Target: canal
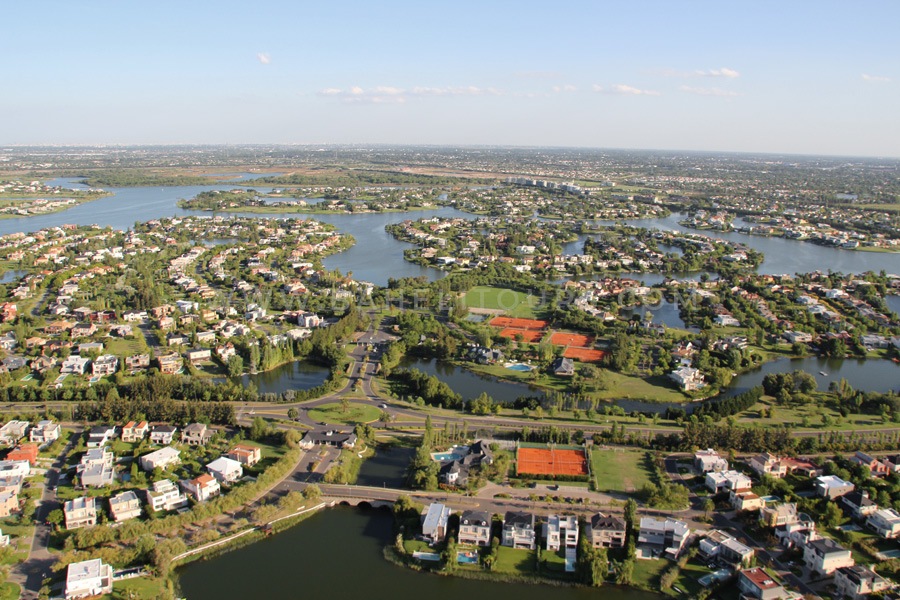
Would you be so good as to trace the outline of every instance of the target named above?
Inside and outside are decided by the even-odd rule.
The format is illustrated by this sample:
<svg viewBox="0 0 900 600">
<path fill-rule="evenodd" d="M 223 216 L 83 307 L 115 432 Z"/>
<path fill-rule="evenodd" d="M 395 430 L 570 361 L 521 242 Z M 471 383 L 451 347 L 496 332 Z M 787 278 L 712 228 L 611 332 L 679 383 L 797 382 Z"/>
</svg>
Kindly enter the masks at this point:
<svg viewBox="0 0 900 600">
<path fill-rule="evenodd" d="M 209 560 L 190 564 L 178 570 L 181 595 L 188 600 L 229 600 L 305 598 L 365 598 L 375 600 L 394 600 L 406 595 L 437 600 L 493 600 L 504 597 L 520 600 L 594 600 L 601 595 L 606 600 L 658 600 L 658 596 L 649 592 L 608 585 L 601 589 L 550 586 L 477 581 L 418 572 L 394 565 L 383 558 L 382 550 L 393 536 L 393 520 L 388 511 L 336 507 L 319 512 L 289 530 Z"/>
</svg>

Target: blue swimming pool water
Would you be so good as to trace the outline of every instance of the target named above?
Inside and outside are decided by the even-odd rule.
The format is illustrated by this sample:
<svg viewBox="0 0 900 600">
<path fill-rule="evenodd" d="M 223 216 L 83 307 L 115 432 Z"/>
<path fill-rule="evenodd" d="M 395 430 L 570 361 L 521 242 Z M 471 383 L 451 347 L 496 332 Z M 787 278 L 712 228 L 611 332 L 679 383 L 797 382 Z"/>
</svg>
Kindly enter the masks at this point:
<svg viewBox="0 0 900 600">
<path fill-rule="evenodd" d="M 530 372 L 534 368 L 527 365 L 521 364 L 516 364 L 506 367 L 507 369 L 522 372 Z"/>
<path fill-rule="evenodd" d="M 478 560 L 477 554 L 473 556 L 470 556 L 462 552 L 458 552 L 457 557 L 458 563 L 469 564 L 477 564 Z"/>
<path fill-rule="evenodd" d="M 437 453 L 432 455 L 435 460 L 440 461 L 449 461 L 454 460 L 460 456 L 451 452 L 445 453 Z"/>
</svg>

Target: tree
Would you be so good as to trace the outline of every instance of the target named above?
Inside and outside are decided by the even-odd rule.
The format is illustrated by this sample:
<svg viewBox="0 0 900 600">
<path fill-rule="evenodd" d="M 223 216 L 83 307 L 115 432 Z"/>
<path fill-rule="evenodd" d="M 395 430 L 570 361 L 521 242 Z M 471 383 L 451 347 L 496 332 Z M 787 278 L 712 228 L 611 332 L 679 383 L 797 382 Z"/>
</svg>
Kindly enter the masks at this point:
<svg viewBox="0 0 900 600">
<path fill-rule="evenodd" d="M 702 510 L 704 511 L 705 517 L 708 520 L 711 514 L 715 507 L 715 505 L 711 498 L 707 497 L 702 502 Z"/>
<path fill-rule="evenodd" d="M 63 521 L 64 517 L 63 510 L 57 509 L 50 512 L 47 517 L 47 521 L 53 525 L 57 526 Z"/>
<path fill-rule="evenodd" d="M 240 377 L 244 369 L 243 358 L 236 354 L 229 357 L 226 365 L 229 378 L 234 378 Z"/>
<path fill-rule="evenodd" d="M 341 409 L 343 413 L 346 413 L 350 408 L 350 403 L 348 399 L 346 398 L 342 398 L 340 402 Z"/>
<path fill-rule="evenodd" d="M 287 415 L 290 420 L 295 420 L 298 416 L 298 411 L 296 407 L 290 407 L 287 412 Z"/>
<path fill-rule="evenodd" d="M 268 433 L 268 426 L 265 420 L 262 417 L 256 416 L 253 421 L 248 435 L 251 440 L 259 441 L 266 437 Z"/>
</svg>

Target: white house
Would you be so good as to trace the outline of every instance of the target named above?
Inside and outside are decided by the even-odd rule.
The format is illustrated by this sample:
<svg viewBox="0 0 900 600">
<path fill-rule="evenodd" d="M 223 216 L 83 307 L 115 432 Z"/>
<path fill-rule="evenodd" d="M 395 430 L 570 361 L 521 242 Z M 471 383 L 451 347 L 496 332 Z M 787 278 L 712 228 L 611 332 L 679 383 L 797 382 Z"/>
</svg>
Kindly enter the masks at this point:
<svg viewBox="0 0 900 600">
<path fill-rule="evenodd" d="M 113 570 L 111 566 L 103 563 L 100 558 L 76 563 L 72 563 L 68 565 L 64 592 L 66 600 L 73 600 L 112 593 L 113 587 Z"/>
<path fill-rule="evenodd" d="M 432 503 L 421 517 L 422 521 L 422 534 L 433 543 L 442 541 L 446 538 L 449 518 L 452 513 L 451 509 L 443 504 L 437 503 Z"/>
<path fill-rule="evenodd" d="M 752 486 L 752 482 L 750 478 L 737 471 L 732 470 L 721 472 L 710 472 L 706 474 L 705 485 L 711 492 L 716 493 L 723 491 L 738 491 L 749 490 Z"/>
<path fill-rule="evenodd" d="M 154 482 L 151 488 L 145 490 L 147 500 L 153 511 L 167 511 L 182 508 L 187 506 L 188 502 L 187 498 L 181 493 L 172 481 L 164 479 L 159 481 Z"/>
<path fill-rule="evenodd" d="M 207 470 L 218 482 L 227 484 L 236 481 L 242 477 L 243 473 L 243 469 L 241 463 L 235 460 L 223 456 L 218 458 L 205 466 Z"/>
<path fill-rule="evenodd" d="M 41 444 L 49 443 L 58 439 L 60 432 L 60 424 L 49 420 L 43 420 L 38 423 L 38 425 L 30 430 L 29 435 L 30 441 Z"/>
<path fill-rule="evenodd" d="M 140 463 L 142 468 L 146 471 L 152 471 L 157 467 L 163 469 L 171 465 L 179 464 L 180 460 L 180 452 L 171 446 L 167 446 L 160 449 L 140 457 Z"/>
<path fill-rule="evenodd" d="M 895 538 L 900 536 L 900 514 L 894 508 L 878 510 L 868 516 L 866 524 L 876 532 L 880 536 L 884 538 Z"/>
<path fill-rule="evenodd" d="M 694 454 L 694 468 L 701 473 L 727 471 L 729 466 L 727 460 L 721 456 L 715 449 L 708 449 L 703 451 L 699 451 Z"/>
</svg>

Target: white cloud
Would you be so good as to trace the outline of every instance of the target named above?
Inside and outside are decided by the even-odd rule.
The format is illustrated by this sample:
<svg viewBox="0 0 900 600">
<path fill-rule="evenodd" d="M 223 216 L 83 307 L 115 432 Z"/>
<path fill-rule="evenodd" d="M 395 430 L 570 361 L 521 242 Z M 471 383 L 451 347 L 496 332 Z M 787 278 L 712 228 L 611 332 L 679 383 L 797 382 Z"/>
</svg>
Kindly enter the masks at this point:
<svg viewBox="0 0 900 600">
<path fill-rule="evenodd" d="M 740 95 L 739 93 L 733 91 L 712 87 L 714 88 L 698 88 L 685 85 L 681 85 L 679 89 L 684 92 L 690 93 L 703 96 L 730 97 L 736 97 Z"/>
<path fill-rule="evenodd" d="M 724 68 L 718 69 L 687 71 L 681 71 L 674 69 L 654 69 L 646 72 L 650 74 L 667 77 L 686 78 L 703 77 L 718 78 L 735 79 L 740 77 L 740 73 L 735 70 L 723 67 Z"/>
<path fill-rule="evenodd" d="M 561 86 L 552 86 L 552 90 L 557 93 L 566 92 L 575 92 L 579 89 L 575 86 L 569 84 Z"/>
<path fill-rule="evenodd" d="M 260 63 L 266 65 L 271 64 L 271 56 L 267 53 L 259 53 L 258 52 L 257 57 Z"/>
<path fill-rule="evenodd" d="M 863 73 L 862 76 L 863 80 L 870 82 L 877 83 L 887 83 L 891 81 L 890 77 L 880 76 L 874 76 Z"/>
<path fill-rule="evenodd" d="M 456 97 L 494 95 L 503 95 L 501 91 L 494 88 L 480 88 L 475 86 L 449 87 L 415 87 L 408 89 L 386 86 L 381 86 L 365 89 L 358 86 L 354 86 L 346 90 L 331 88 L 321 90 L 318 94 L 322 96 L 340 98 L 347 102 L 370 103 L 403 103 L 410 99 L 416 99 L 440 97 Z"/>
<path fill-rule="evenodd" d="M 644 90 L 628 85 L 622 84 L 614 84 L 608 88 L 595 84 L 592 87 L 595 92 L 607 94 L 622 95 L 637 95 L 660 96 L 660 91 Z"/>
</svg>

